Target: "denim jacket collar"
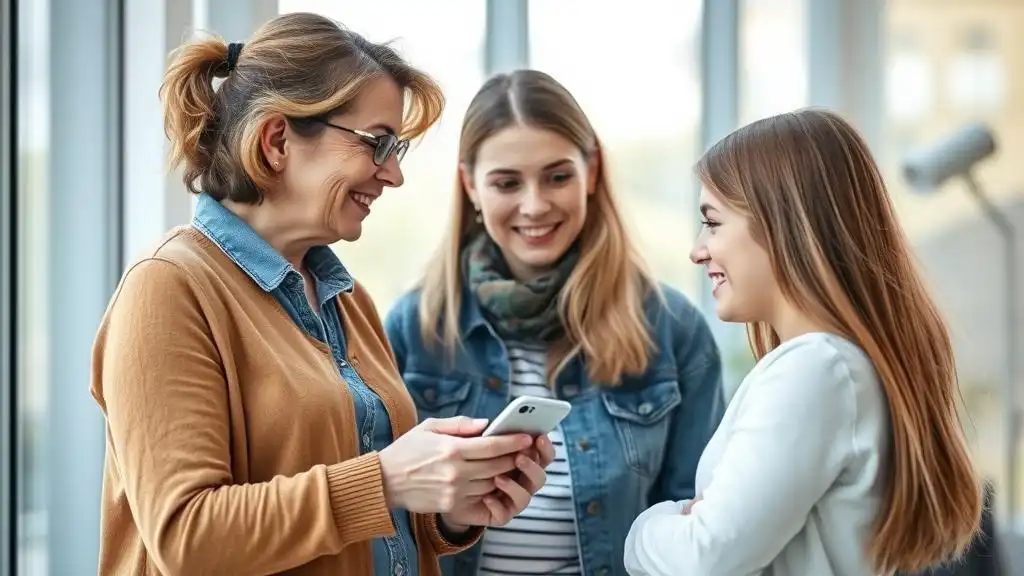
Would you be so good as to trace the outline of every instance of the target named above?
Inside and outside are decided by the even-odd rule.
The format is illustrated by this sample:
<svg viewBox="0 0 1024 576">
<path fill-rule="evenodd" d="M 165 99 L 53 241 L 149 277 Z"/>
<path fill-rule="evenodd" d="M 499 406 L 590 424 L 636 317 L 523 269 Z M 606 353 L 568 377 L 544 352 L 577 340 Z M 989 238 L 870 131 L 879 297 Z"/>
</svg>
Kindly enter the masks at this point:
<svg viewBox="0 0 1024 576">
<path fill-rule="evenodd" d="M 208 194 L 200 194 L 192 224 L 212 241 L 263 290 L 269 293 L 277 289 L 293 269 L 289 262 L 275 250 L 244 221 Z M 350 292 L 354 284 L 352 277 L 332 250 L 326 246 L 316 246 L 307 253 L 306 260 L 310 273 L 316 278 L 318 297 L 321 303 L 333 298 L 343 291 Z"/>
</svg>

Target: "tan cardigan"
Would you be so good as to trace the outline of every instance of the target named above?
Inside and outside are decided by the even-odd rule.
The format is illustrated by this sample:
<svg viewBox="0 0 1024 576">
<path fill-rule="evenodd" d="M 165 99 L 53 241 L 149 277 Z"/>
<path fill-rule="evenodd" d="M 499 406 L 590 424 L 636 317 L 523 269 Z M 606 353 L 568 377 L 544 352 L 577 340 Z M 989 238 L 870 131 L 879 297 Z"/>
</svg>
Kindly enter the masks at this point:
<svg viewBox="0 0 1024 576">
<path fill-rule="evenodd" d="M 106 417 L 107 431 L 99 573 L 103 575 L 199 574 L 236 575 L 275 574 L 358 576 L 372 574 L 371 539 L 395 533 L 383 491 L 378 454 L 359 456 L 353 401 L 336 368 L 328 347 L 305 334 L 279 305 L 200 232 L 188 227 L 170 232 L 157 248 L 126 271 L 103 319 L 94 347 L 91 392 Z M 345 325 L 350 362 L 387 407 L 396 438 L 416 424 L 415 408 L 401 380 L 374 304 L 358 284 L 352 293 L 339 296 L 339 311 Z M 438 576 L 437 556 L 459 551 L 439 533 L 436 515 L 412 515 L 421 575 Z"/>
</svg>

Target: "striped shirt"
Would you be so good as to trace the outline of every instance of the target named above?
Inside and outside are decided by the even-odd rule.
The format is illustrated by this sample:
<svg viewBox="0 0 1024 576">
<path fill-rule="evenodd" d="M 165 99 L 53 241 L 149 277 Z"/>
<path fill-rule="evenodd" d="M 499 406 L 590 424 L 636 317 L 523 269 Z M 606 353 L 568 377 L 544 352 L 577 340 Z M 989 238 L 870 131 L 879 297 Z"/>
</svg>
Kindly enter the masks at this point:
<svg viewBox="0 0 1024 576">
<path fill-rule="evenodd" d="M 498 574 L 511 575 L 581 574 L 579 549 L 571 487 L 571 479 L 561 430 L 557 429 L 549 434 L 555 449 L 555 459 L 547 469 L 547 483 L 535 494 L 527 508 L 505 526 L 489 528 L 483 537 L 482 552 L 479 574 L 483 576 Z M 542 347 L 508 342 L 508 348 L 511 372 L 511 394 L 513 398 L 523 395 L 554 397 L 546 382 L 546 354 Z"/>
</svg>

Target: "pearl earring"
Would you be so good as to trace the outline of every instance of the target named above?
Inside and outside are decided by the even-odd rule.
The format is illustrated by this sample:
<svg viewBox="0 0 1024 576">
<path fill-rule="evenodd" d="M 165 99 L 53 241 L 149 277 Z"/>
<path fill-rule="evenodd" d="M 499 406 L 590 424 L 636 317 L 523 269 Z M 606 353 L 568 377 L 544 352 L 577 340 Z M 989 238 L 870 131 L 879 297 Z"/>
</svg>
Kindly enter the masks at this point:
<svg viewBox="0 0 1024 576">
<path fill-rule="evenodd" d="M 475 218 L 475 222 L 478 224 L 482 224 L 483 222 L 482 214 L 480 210 L 478 209 L 477 208 Z"/>
<path fill-rule="evenodd" d="M 280 162 L 275 160 L 273 164 L 275 168 L 279 169 L 280 167 Z"/>
</svg>

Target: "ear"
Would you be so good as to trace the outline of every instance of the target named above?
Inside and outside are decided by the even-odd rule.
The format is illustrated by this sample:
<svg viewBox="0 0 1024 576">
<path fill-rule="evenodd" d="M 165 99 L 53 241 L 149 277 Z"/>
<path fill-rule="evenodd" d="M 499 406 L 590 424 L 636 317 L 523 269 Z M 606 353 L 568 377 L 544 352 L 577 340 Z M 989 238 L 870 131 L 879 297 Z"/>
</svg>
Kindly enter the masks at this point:
<svg viewBox="0 0 1024 576">
<path fill-rule="evenodd" d="M 260 144 L 264 157 L 275 172 L 282 170 L 285 164 L 287 155 L 288 125 L 287 120 L 281 115 L 274 115 L 263 124 L 260 134 Z"/>
<path fill-rule="evenodd" d="M 602 169 L 602 156 L 599 148 L 587 155 L 587 194 L 592 195 L 595 191 Z"/>
<path fill-rule="evenodd" d="M 463 189 L 472 204 L 479 210 L 479 200 L 478 193 L 475 187 L 471 171 L 467 165 L 463 163 L 460 163 L 459 168 L 459 175 Z"/>
</svg>

